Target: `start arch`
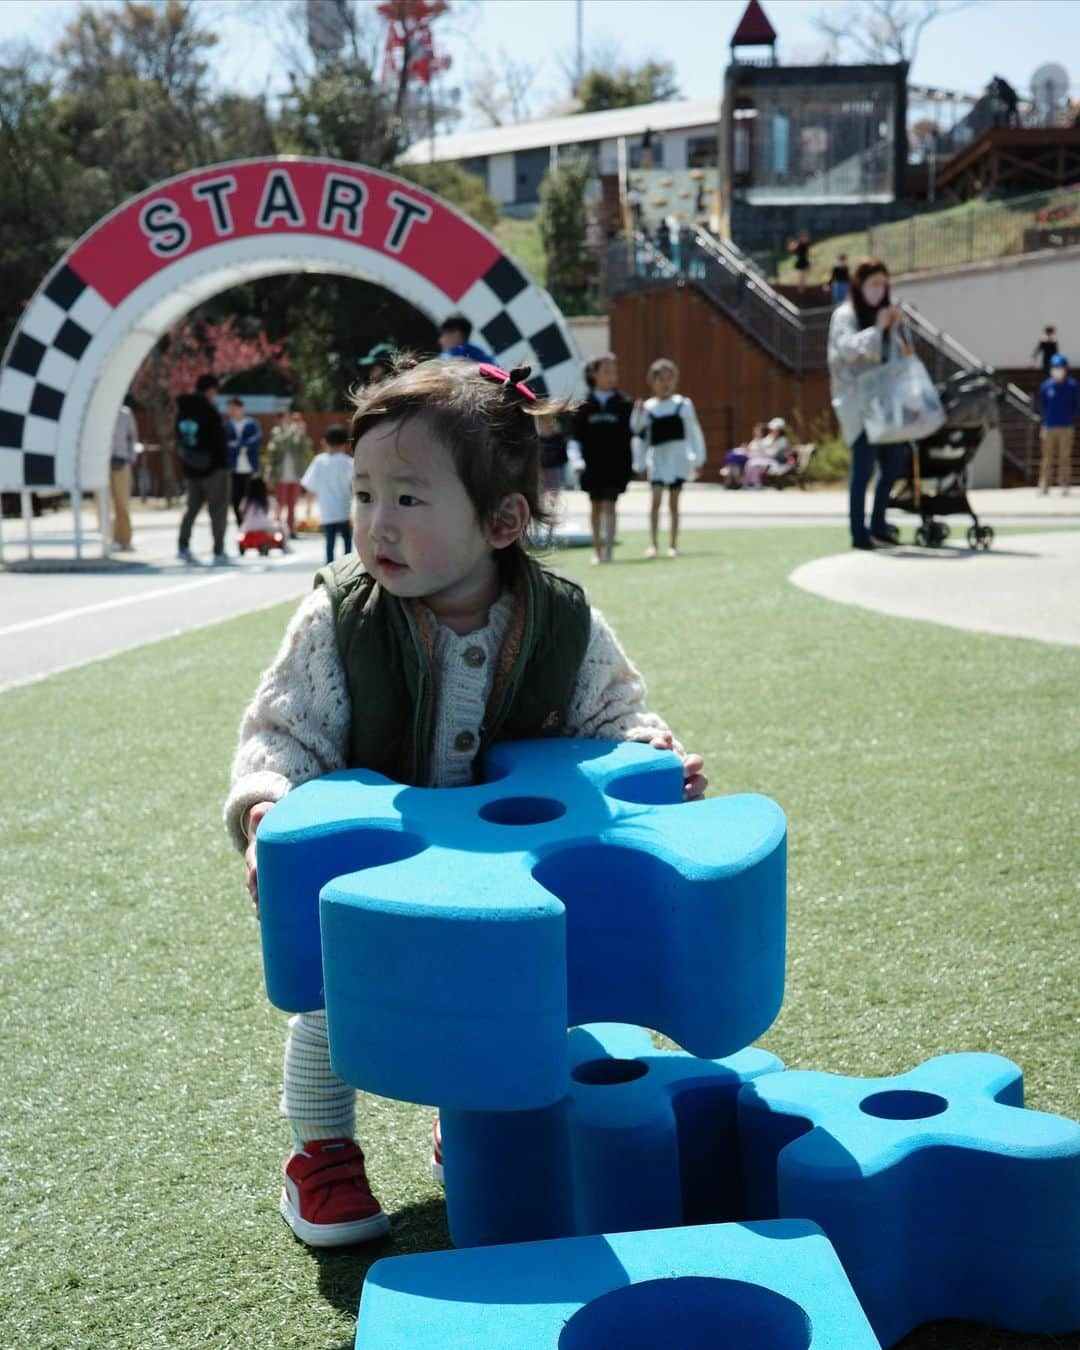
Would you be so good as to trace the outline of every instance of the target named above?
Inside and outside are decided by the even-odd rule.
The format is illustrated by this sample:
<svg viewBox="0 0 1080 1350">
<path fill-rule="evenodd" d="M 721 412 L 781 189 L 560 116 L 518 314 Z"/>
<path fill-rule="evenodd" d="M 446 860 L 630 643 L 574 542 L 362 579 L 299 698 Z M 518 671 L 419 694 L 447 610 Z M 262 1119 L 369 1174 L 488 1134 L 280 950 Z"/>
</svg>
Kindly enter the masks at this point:
<svg viewBox="0 0 1080 1350">
<path fill-rule="evenodd" d="M 561 395 L 577 392 L 581 366 L 576 344 L 552 298 L 513 262 L 490 235 L 446 202 L 393 175 L 350 162 L 290 157 L 230 162 L 196 170 L 157 185 L 108 214 L 65 254 L 29 302 L 0 363 L 0 490 L 17 491 L 53 486 L 75 491 L 106 486 L 111 432 L 121 400 L 145 355 L 171 325 L 200 303 L 235 285 L 260 277 L 300 271 L 341 274 L 374 282 L 400 295 L 438 324 L 452 310 L 466 313 L 481 340 L 504 366 L 526 361 L 535 369 L 534 387 Z"/>
</svg>

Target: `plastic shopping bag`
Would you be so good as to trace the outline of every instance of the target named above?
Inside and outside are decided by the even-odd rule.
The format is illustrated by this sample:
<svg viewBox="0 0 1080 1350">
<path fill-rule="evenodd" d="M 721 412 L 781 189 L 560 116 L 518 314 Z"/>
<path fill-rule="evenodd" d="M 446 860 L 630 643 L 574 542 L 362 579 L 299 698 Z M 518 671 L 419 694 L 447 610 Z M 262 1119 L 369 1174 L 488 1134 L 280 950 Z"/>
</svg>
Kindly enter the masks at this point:
<svg viewBox="0 0 1080 1350">
<path fill-rule="evenodd" d="M 904 344 L 894 328 L 889 359 L 859 376 L 858 385 L 865 432 L 870 444 L 884 444 L 920 440 L 938 430 L 945 423 L 946 415 L 936 388 L 925 366 L 912 352 L 909 340 Z"/>
</svg>

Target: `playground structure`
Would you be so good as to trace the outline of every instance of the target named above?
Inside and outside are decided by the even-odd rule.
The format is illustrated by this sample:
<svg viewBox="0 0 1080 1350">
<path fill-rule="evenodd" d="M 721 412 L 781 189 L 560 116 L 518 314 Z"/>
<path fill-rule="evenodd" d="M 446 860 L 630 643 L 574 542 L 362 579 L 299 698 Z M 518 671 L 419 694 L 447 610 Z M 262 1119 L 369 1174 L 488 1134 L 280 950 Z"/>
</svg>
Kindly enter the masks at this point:
<svg viewBox="0 0 1080 1350">
<path fill-rule="evenodd" d="M 0 491 L 23 493 L 23 512 L 30 534 L 30 491 L 56 487 L 76 494 L 97 489 L 107 501 L 110 435 L 123 398 L 143 358 L 170 327 L 197 305 L 228 288 L 256 278 L 296 272 L 331 273 L 371 281 L 398 294 L 437 324 L 454 310 L 465 314 L 501 365 L 530 364 L 536 390 L 565 396 L 578 392 L 581 356 L 562 315 L 546 292 L 530 280 L 489 234 L 448 204 L 404 179 L 351 162 L 290 157 L 232 162 L 202 168 L 156 185 L 107 215 L 63 256 L 28 303 L 0 364 Z M 81 556 L 82 540 L 77 528 L 74 553 Z"/>
<path fill-rule="evenodd" d="M 405 787 L 363 770 L 334 774 L 293 791 L 263 823 L 258 842 L 265 970 L 271 1001 L 291 1011 L 326 1007 L 334 1071 L 360 1088 L 441 1107 L 450 1232 L 463 1250 L 381 1260 L 368 1273 L 356 1346 L 576 1347 L 715 1344 L 719 1335 L 787 1350 L 891 1345 L 926 1320 L 957 1316 L 1031 1332 L 1065 1332 L 1080 1324 L 1080 1125 L 1024 1108 L 1021 1071 L 996 1055 L 944 1055 L 897 1077 L 870 1081 L 786 1069 L 771 1055 L 745 1047 L 779 1012 L 783 982 L 786 826 L 777 806 L 753 795 L 682 804 L 681 766 L 674 755 L 638 745 L 559 739 L 494 747 L 477 787 L 436 790 Z M 657 1027 L 689 1047 L 691 1054 L 657 1051 L 642 1026 Z"/>
</svg>

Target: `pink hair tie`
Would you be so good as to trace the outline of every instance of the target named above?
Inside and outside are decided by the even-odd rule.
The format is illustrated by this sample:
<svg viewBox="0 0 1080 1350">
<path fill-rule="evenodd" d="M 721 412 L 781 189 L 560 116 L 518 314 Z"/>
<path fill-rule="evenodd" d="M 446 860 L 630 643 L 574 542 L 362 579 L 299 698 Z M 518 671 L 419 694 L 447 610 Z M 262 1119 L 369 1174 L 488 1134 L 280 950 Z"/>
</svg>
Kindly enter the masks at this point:
<svg viewBox="0 0 1080 1350">
<path fill-rule="evenodd" d="M 522 398 L 529 402 L 537 403 L 537 395 L 529 388 L 525 382 L 531 372 L 531 367 L 527 365 L 518 366 L 509 372 L 493 364 L 481 363 L 477 368 L 480 375 L 484 378 L 502 385 L 508 390 L 513 390 Z"/>
</svg>

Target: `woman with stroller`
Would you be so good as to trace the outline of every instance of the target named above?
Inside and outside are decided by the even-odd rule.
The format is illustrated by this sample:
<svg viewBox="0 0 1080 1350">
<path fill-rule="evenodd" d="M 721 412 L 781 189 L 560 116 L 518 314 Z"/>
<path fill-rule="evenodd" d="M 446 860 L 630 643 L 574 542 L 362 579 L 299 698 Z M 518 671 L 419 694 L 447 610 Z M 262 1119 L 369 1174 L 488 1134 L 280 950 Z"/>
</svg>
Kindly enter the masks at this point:
<svg viewBox="0 0 1080 1350">
<path fill-rule="evenodd" d="M 844 439 L 852 452 L 849 486 L 849 513 L 852 547 L 865 550 L 894 546 L 897 540 L 886 523 L 885 514 L 890 492 L 902 464 L 902 446 L 889 444 L 870 445 L 865 432 L 858 383 L 859 375 L 888 359 L 891 331 L 902 323 L 902 311 L 890 301 L 888 268 L 880 259 L 864 258 L 854 270 L 849 297 L 833 311 L 829 327 L 828 354 L 832 402 Z M 876 464 L 879 472 L 868 529 L 866 521 L 865 494 Z"/>
</svg>

